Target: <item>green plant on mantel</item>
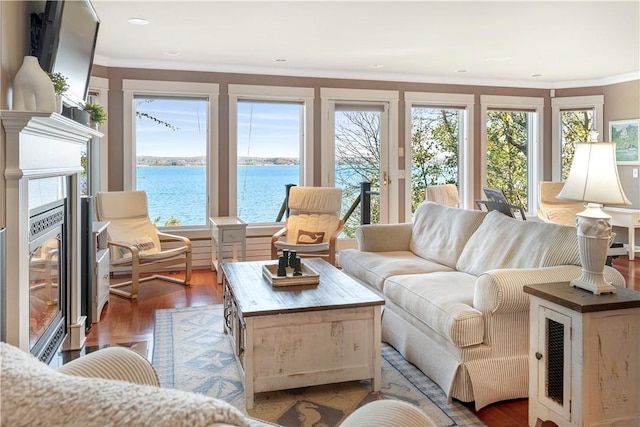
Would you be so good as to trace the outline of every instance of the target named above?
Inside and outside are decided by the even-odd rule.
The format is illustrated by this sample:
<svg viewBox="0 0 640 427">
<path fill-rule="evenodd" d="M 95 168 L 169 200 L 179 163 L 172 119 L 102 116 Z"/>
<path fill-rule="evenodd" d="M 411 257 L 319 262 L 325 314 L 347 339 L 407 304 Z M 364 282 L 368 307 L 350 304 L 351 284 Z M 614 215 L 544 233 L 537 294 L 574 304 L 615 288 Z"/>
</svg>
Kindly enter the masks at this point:
<svg viewBox="0 0 640 427">
<path fill-rule="evenodd" d="M 68 84 L 67 79 L 62 73 L 47 73 L 53 84 L 55 93 L 57 95 L 61 95 L 70 88 Z"/>
<path fill-rule="evenodd" d="M 107 119 L 107 115 L 104 109 L 100 104 L 93 102 L 87 102 L 84 107 L 84 110 L 88 112 L 90 116 L 91 121 L 98 124 L 98 125 L 102 125 Z"/>
</svg>

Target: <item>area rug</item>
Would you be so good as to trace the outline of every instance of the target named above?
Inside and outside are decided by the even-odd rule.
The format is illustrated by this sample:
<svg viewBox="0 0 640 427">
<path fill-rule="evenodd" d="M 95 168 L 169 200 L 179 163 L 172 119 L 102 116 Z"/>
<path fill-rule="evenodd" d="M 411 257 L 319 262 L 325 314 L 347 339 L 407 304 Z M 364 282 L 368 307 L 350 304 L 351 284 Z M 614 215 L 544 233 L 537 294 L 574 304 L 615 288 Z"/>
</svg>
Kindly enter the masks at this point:
<svg viewBox="0 0 640 427">
<path fill-rule="evenodd" d="M 233 353 L 229 337 L 223 333 L 223 318 L 221 305 L 203 307 L 191 307 L 161 310 L 156 311 L 152 362 L 158 373 L 162 386 L 200 393 L 227 401 L 250 416 L 289 427 L 302 426 L 335 427 L 358 407 L 376 399 L 397 399 L 409 402 L 419 407 L 439 426 L 480 426 L 484 425 L 474 414 L 458 402 L 448 403 L 445 393 L 418 369 L 406 361 L 392 346 L 382 343 L 382 386 L 380 392 L 372 393 L 369 381 L 357 381 L 256 394 L 254 409 L 246 410 L 241 374 Z"/>
</svg>

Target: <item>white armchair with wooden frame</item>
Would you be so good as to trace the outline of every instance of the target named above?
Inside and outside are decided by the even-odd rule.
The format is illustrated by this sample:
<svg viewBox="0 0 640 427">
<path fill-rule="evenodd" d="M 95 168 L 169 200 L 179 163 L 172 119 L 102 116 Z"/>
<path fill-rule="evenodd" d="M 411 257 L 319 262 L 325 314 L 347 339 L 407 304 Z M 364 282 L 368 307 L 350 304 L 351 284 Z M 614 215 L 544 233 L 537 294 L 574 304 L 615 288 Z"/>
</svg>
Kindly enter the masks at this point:
<svg viewBox="0 0 640 427">
<path fill-rule="evenodd" d="M 189 238 L 161 232 L 155 227 L 149 218 L 147 196 L 144 191 L 117 191 L 113 192 L 101 192 L 96 195 L 96 212 L 98 221 L 110 221 L 107 230 L 112 267 L 131 267 L 131 280 L 109 286 L 111 293 L 133 299 L 138 297 L 139 282 L 157 279 L 188 285 L 190 284 L 192 267 L 192 256 L 191 243 Z M 184 280 L 177 278 L 156 274 L 148 277 L 140 278 L 140 274 L 158 271 L 165 268 L 179 265 L 184 266 L 185 272 Z M 174 242 L 171 248 L 163 249 L 162 242 Z M 131 286 L 130 292 L 123 288 Z"/>
<path fill-rule="evenodd" d="M 344 226 L 344 222 L 340 217 L 342 193 L 341 188 L 325 187 L 301 187 L 295 186 L 290 189 L 287 202 L 289 214 L 284 227 L 272 236 L 271 247 L 271 258 L 276 260 L 283 249 L 295 250 L 300 257 L 308 256 L 325 257 L 330 264 L 336 265 L 336 241 Z"/>
</svg>

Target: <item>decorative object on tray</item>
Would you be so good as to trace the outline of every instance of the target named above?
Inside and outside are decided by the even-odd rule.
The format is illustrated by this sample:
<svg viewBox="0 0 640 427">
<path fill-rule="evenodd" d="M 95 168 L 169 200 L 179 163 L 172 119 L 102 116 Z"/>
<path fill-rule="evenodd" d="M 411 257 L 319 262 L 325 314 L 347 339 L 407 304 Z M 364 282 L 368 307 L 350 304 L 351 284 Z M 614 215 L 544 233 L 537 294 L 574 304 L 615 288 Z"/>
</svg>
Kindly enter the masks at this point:
<svg viewBox="0 0 640 427">
<path fill-rule="evenodd" d="M 16 74 L 13 83 L 13 110 L 24 111 L 33 111 L 51 113 L 55 111 L 56 105 L 55 94 L 53 84 L 46 72 L 41 68 L 37 58 L 33 56 L 25 56 L 21 67 Z"/>
<path fill-rule="evenodd" d="M 263 274 L 270 284 L 275 287 L 299 285 L 315 285 L 319 284 L 320 278 L 319 274 L 314 270 L 300 261 L 300 258 L 296 258 L 297 260 L 298 269 L 297 274 L 295 269 L 288 266 L 284 268 L 285 276 L 279 276 L 280 267 L 283 257 L 280 257 L 278 264 L 269 264 L 263 266 Z"/>
</svg>

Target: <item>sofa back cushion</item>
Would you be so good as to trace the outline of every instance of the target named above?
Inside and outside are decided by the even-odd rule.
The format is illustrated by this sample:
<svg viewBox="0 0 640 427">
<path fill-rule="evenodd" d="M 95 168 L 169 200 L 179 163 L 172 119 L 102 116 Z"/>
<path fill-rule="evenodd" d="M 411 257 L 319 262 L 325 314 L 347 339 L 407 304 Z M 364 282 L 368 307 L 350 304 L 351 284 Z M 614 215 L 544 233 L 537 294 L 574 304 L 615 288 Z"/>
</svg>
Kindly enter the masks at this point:
<svg viewBox="0 0 640 427">
<path fill-rule="evenodd" d="M 480 225 L 486 214 L 485 212 L 448 207 L 425 200 L 418 208 L 414 214 L 413 228 L 410 243 L 411 251 L 423 258 L 454 268 L 467 241 Z"/>
<path fill-rule="evenodd" d="M 516 220 L 496 211 L 491 211 L 466 244 L 459 258 L 456 269 L 474 275 L 478 275 L 493 269 L 516 268 L 536 268 L 563 265 L 580 265 L 579 249 L 577 240 L 576 227 L 533 221 Z"/>
</svg>

